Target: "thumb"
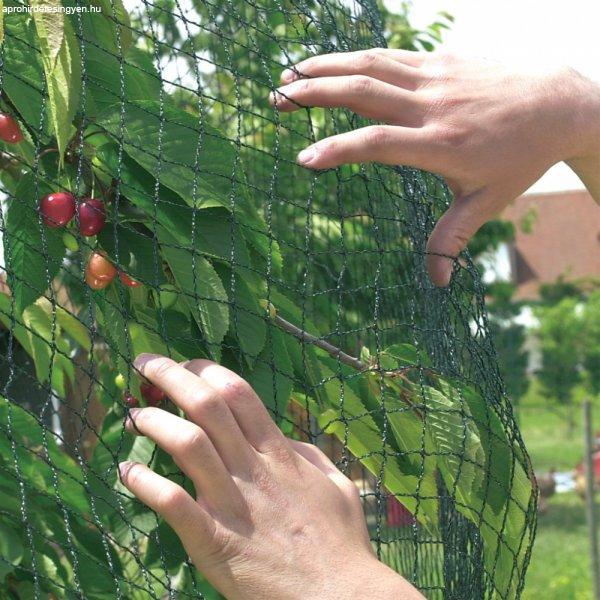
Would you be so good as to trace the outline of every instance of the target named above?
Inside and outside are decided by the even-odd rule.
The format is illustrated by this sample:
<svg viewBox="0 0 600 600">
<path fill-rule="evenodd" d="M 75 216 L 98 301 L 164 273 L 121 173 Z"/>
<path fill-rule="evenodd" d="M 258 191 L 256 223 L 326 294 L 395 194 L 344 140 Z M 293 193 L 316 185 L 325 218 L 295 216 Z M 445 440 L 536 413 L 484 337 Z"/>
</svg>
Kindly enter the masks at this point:
<svg viewBox="0 0 600 600">
<path fill-rule="evenodd" d="M 498 207 L 498 203 L 488 191 L 480 191 L 469 195 L 457 198 L 437 223 L 428 241 L 426 262 L 430 278 L 436 286 L 444 287 L 448 285 L 450 281 L 455 258 L 464 250 L 470 240 L 482 225 L 492 218 Z"/>
</svg>

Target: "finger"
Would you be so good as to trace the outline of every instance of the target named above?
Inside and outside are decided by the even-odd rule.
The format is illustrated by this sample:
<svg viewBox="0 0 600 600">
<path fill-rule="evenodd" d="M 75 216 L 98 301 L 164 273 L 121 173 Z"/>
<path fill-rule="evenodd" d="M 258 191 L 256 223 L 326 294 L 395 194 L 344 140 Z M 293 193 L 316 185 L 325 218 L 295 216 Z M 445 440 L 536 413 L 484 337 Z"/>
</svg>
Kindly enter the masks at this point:
<svg viewBox="0 0 600 600">
<path fill-rule="evenodd" d="M 431 53 L 425 52 L 405 50 L 403 49 L 376 48 L 371 50 L 390 59 L 409 66 L 417 68 L 423 65 L 423 64 L 427 58 L 431 57 Z"/>
<path fill-rule="evenodd" d="M 365 75 L 384 82 L 410 90 L 414 90 L 421 81 L 420 70 L 392 59 L 381 53 L 371 50 L 327 54 L 309 58 L 299 63 L 292 68 L 284 71 L 281 76 L 282 83 L 287 84 L 304 77 L 326 77 L 348 75 Z"/>
<path fill-rule="evenodd" d="M 203 497 L 211 506 L 218 507 L 224 503 L 232 507 L 240 505 L 242 496 L 205 431 L 193 423 L 163 410 L 153 407 L 130 409 L 126 424 L 127 431 L 149 437 L 171 456 L 182 470 L 193 481 L 197 494 Z"/>
<path fill-rule="evenodd" d="M 312 444 L 307 443 L 294 440 L 290 440 L 292 447 L 295 451 L 325 474 L 331 481 L 345 493 L 351 496 L 359 496 L 359 490 L 352 480 L 345 476 L 321 450 Z"/>
<path fill-rule="evenodd" d="M 321 77 L 313 79 L 302 79 L 281 87 L 271 94 L 270 101 L 279 111 L 290 112 L 302 107 L 316 106 L 328 108 L 345 107 L 364 117 L 409 126 L 415 126 L 421 124 L 423 117 L 422 105 L 414 93 L 388 83 L 362 75 L 351 75 L 335 77 Z"/>
<path fill-rule="evenodd" d="M 316 143 L 302 151 L 298 156 L 298 163 L 304 166 L 315 169 L 323 169 L 336 167 L 343 164 L 377 162 L 394 165 L 407 165 L 426 170 L 434 170 L 436 154 L 432 150 L 432 146 L 427 135 L 423 129 L 381 125 L 374 125 L 329 137 Z"/>
<path fill-rule="evenodd" d="M 248 473 L 257 456 L 240 429 L 229 408 L 215 389 L 202 379 L 169 358 L 151 354 L 141 354 L 136 359 L 134 365 L 149 381 L 164 391 L 186 414 L 190 420 L 200 426 L 208 435 L 228 470 L 233 474 Z"/>
<path fill-rule="evenodd" d="M 187 548 L 198 546 L 198 539 L 203 540 L 203 545 L 209 553 L 215 531 L 215 524 L 212 518 L 182 487 L 155 473 L 145 465 L 131 462 L 126 462 L 119 465 L 119 470 L 122 483 L 143 503 L 162 516 L 173 529 Z"/>
<path fill-rule="evenodd" d="M 217 390 L 229 407 L 245 437 L 254 448 L 260 452 L 266 452 L 287 445 L 287 441 L 272 419 L 263 403 L 247 382 L 233 372 L 209 360 L 197 359 L 185 363 L 185 368 L 208 382 L 213 388 Z"/>
<path fill-rule="evenodd" d="M 482 192 L 478 192 L 462 198 L 457 198 L 437 223 L 427 243 L 427 266 L 430 277 L 435 285 L 443 287 L 449 284 L 455 259 L 465 248 L 469 241 L 481 226 L 494 216 L 498 205 L 490 194 Z"/>
</svg>

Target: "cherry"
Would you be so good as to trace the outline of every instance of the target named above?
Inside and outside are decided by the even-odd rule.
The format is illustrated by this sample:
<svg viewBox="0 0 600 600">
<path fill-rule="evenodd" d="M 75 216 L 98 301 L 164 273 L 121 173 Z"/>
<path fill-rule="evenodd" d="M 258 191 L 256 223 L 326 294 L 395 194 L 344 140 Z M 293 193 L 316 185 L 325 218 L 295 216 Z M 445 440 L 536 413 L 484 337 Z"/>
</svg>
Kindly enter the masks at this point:
<svg viewBox="0 0 600 600">
<path fill-rule="evenodd" d="M 67 224 L 73 218 L 76 209 L 74 196 L 68 192 L 56 192 L 44 196 L 40 201 L 40 210 L 45 224 L 51 228 L 56 228 Z"/>
<path fill-rule="evenodd" d="M 96 290 L 101 290 L 107 287 L 112 282 L 109 280 L 102 280 L 95 277 L 89 272 L 89 267 L 86 267 L 85 274 L 85 278 L 86 282 L 91 289 Z"/>
<path fill-rule="evenodd" d="M 123 397 L 124 401 L 125 404 L 130 408 L 134 408 L 138 406 L 139 402 L 137 398 L 128 392 L 125 392 Z"/>
<path fill-rule="evenodd" d="M 117 269 L 106 257 L 105 253 L 98 251 L 94 251 L 90 257 L 86 270 L 93 277 L 102 281 L 107 281 L 107 284 L 113 281 L 117 274 Z"/>
<path fill-rule="evenodd" d="M 126 383 L 125 378 L 120 372 L 115 378 L 115 385 L 121 390 L 125 390 L 126 386 Z"/>
<path fill-rule="evenodd" d="M 164 392 L 157 387 L 149 383 L 140 383 L 140 389 L 141 393 L 144 398 L 149 406 L 156 406 L 164 400 L 166 396 Z"/>
<path fill-rule="evenodd" d="M 125 286 L 134 288 L 137 287 L 141 286 L 141 283 L 131 278 L 125 273 L 121 271 L 119 273 L 119 278 L 120 280 Z"/>
<path fill-rule="evenodd" d="M 101 200 L 93 198 L 88 198 L 83 200 L 77 209 L 79 220 L 79 229 L 82 235 L 90 237 L 95 235 L 101 231 L 106 221 L 104 204 Z"/>
<path fill-rule="evenodd" d="M 0 113 L 0 139 L 8 143 L 19 143 L 24 139 L 19 125 L 12 116 L 5 113 Z"/>
</svg>

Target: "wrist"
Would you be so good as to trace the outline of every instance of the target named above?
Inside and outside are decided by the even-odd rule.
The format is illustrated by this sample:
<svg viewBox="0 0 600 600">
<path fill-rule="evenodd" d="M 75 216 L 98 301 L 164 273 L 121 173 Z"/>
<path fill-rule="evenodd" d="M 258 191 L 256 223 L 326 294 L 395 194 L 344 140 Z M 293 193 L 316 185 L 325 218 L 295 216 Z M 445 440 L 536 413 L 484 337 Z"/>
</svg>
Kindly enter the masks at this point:
<svg viewBox="0 0 600 600">
<path fill-rule="evenodd" d="M 574 121 L 573 130 L 574 138 L 577 142 L 571 155 L 563 159 L 578 176 L 598 203 L 600 203 L 600 85 L 572 71 L 571 75 L 573 84 L 573 111 Z"/>
<path fill-rule="evenodd" d="M 365 598 L 396 598 L 404 600 L 424 600 L 423 596 L 416 588 L 400 575 L 383 563 L 379 561 L 373 556 L 372 561 L 365 562 L 360 568 L 351 570 L 344 579 L 345 584 L 336 590 L 336 599 L 343 598 L 349 600 L 361 600 Z M 345 590 L 344 594 L 340 594 L 340 590 Z"/>
</svg>

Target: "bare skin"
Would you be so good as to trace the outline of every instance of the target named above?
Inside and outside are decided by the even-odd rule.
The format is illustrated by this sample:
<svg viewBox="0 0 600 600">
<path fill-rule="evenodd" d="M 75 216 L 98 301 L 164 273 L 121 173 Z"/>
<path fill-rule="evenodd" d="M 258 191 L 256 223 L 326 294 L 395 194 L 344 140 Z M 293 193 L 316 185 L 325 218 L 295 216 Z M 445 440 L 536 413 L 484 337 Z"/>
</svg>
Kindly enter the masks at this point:
<svg viewBox="0 0 600 600">
<path fill-rule="evenodd" d="M 377 162 L 394 165 L 408 165 L 438 173 L 444 176 L 455 196 L 455 201 L 438 223 L 429 240 L 428 268 L 432 281 L 439 286 L 448 285 L 453 263 L 447 257 L 456 257 L 479 228 L 525 191 L 554 164 L 565 160 L 575 171 L 600 203 L 600 87 L 570 69 L 564 68 L 540 75 L 513 72 L 496 63 L 482 60 L 467 60 L 444 53 L 418 53 L 399 50 L 375 49 L 365 51 L 317 56 L 304 61 L 282 74 L 283 86 L 271 95 L 271 103 L 281 111 L 296 111 L 300 106 L 343 107 L 382 123 L 320 140 L 300 153 L 297 162 L 311 169 L 326 169 L 348 163 Z"/>
<path fill-rule="evenodd" d="M 164 517 L 181 539 L 192 561 L 214 586 L 229 599 L 330 599 L 397 598 L 409 600 L 423 597 L 401 577 L 377 560 L 370 543 L 357 489 L 317 447 L 284 438 L 250 385 L 234 373 L 208 360 L 194 360 L 182 366 L 167 358 L 153 355 L 141 355 L 136 361 L 137 368 L 155 385 L 161 388 L 187 415 L 188 420 L 154 407 L 132 410 L 126 426 L 130 432 L 148 436 L 169 453 L 194 484 L 196 497 L 192 497 L 181 487 L 138 463 L 122 463 L 120 467 L 122 481 L 138 498 Z"/>
<path fill-rule="evenodd" d="M 417 599 L 423 596 L 405 580 L 376 559 L 372 551 L 356 487 L 317 448 L 284 438 L 249 385 L 237 375 L 210 361 L 195 360 L 180 366 L 165 357 L 142 355 L 135 362 L 140 371 L 186 413 L 187 421 L 158 408 L 134 409 L 125 427 L 133 434 L 148 436 L 169 453 L 194 484 L 195 497 L 139 463 L 120 464 L 121 480 L 132 493 L 165 518 L 179 536 L 196 567 L 229 599 L 255 598 L 268 600 L 382 598 Z M 299 106 L 345 107 L 383 123 L 319 141 L 298 156 L 299 163 L 316 170 L 354 162 L 376 161 L 389 164 L 406 164 L 444 174 L 457 198 L 436 227 L 429 241 L 428 267 L 433 282 L 443 286 L 450 281 L 452 261 L 479 227 L 530 186 L 552 165 L 565 159 L 600 203 L 600 88 L 567 68 L 536 77 L 511 73 L 496 63 L 464 60 L 443 54 L 422 54 L 388 49 L 314 57 L 282 75 L 283 87 L 271 99 L 279 110 L 293 111 Z"/>
</svg>

